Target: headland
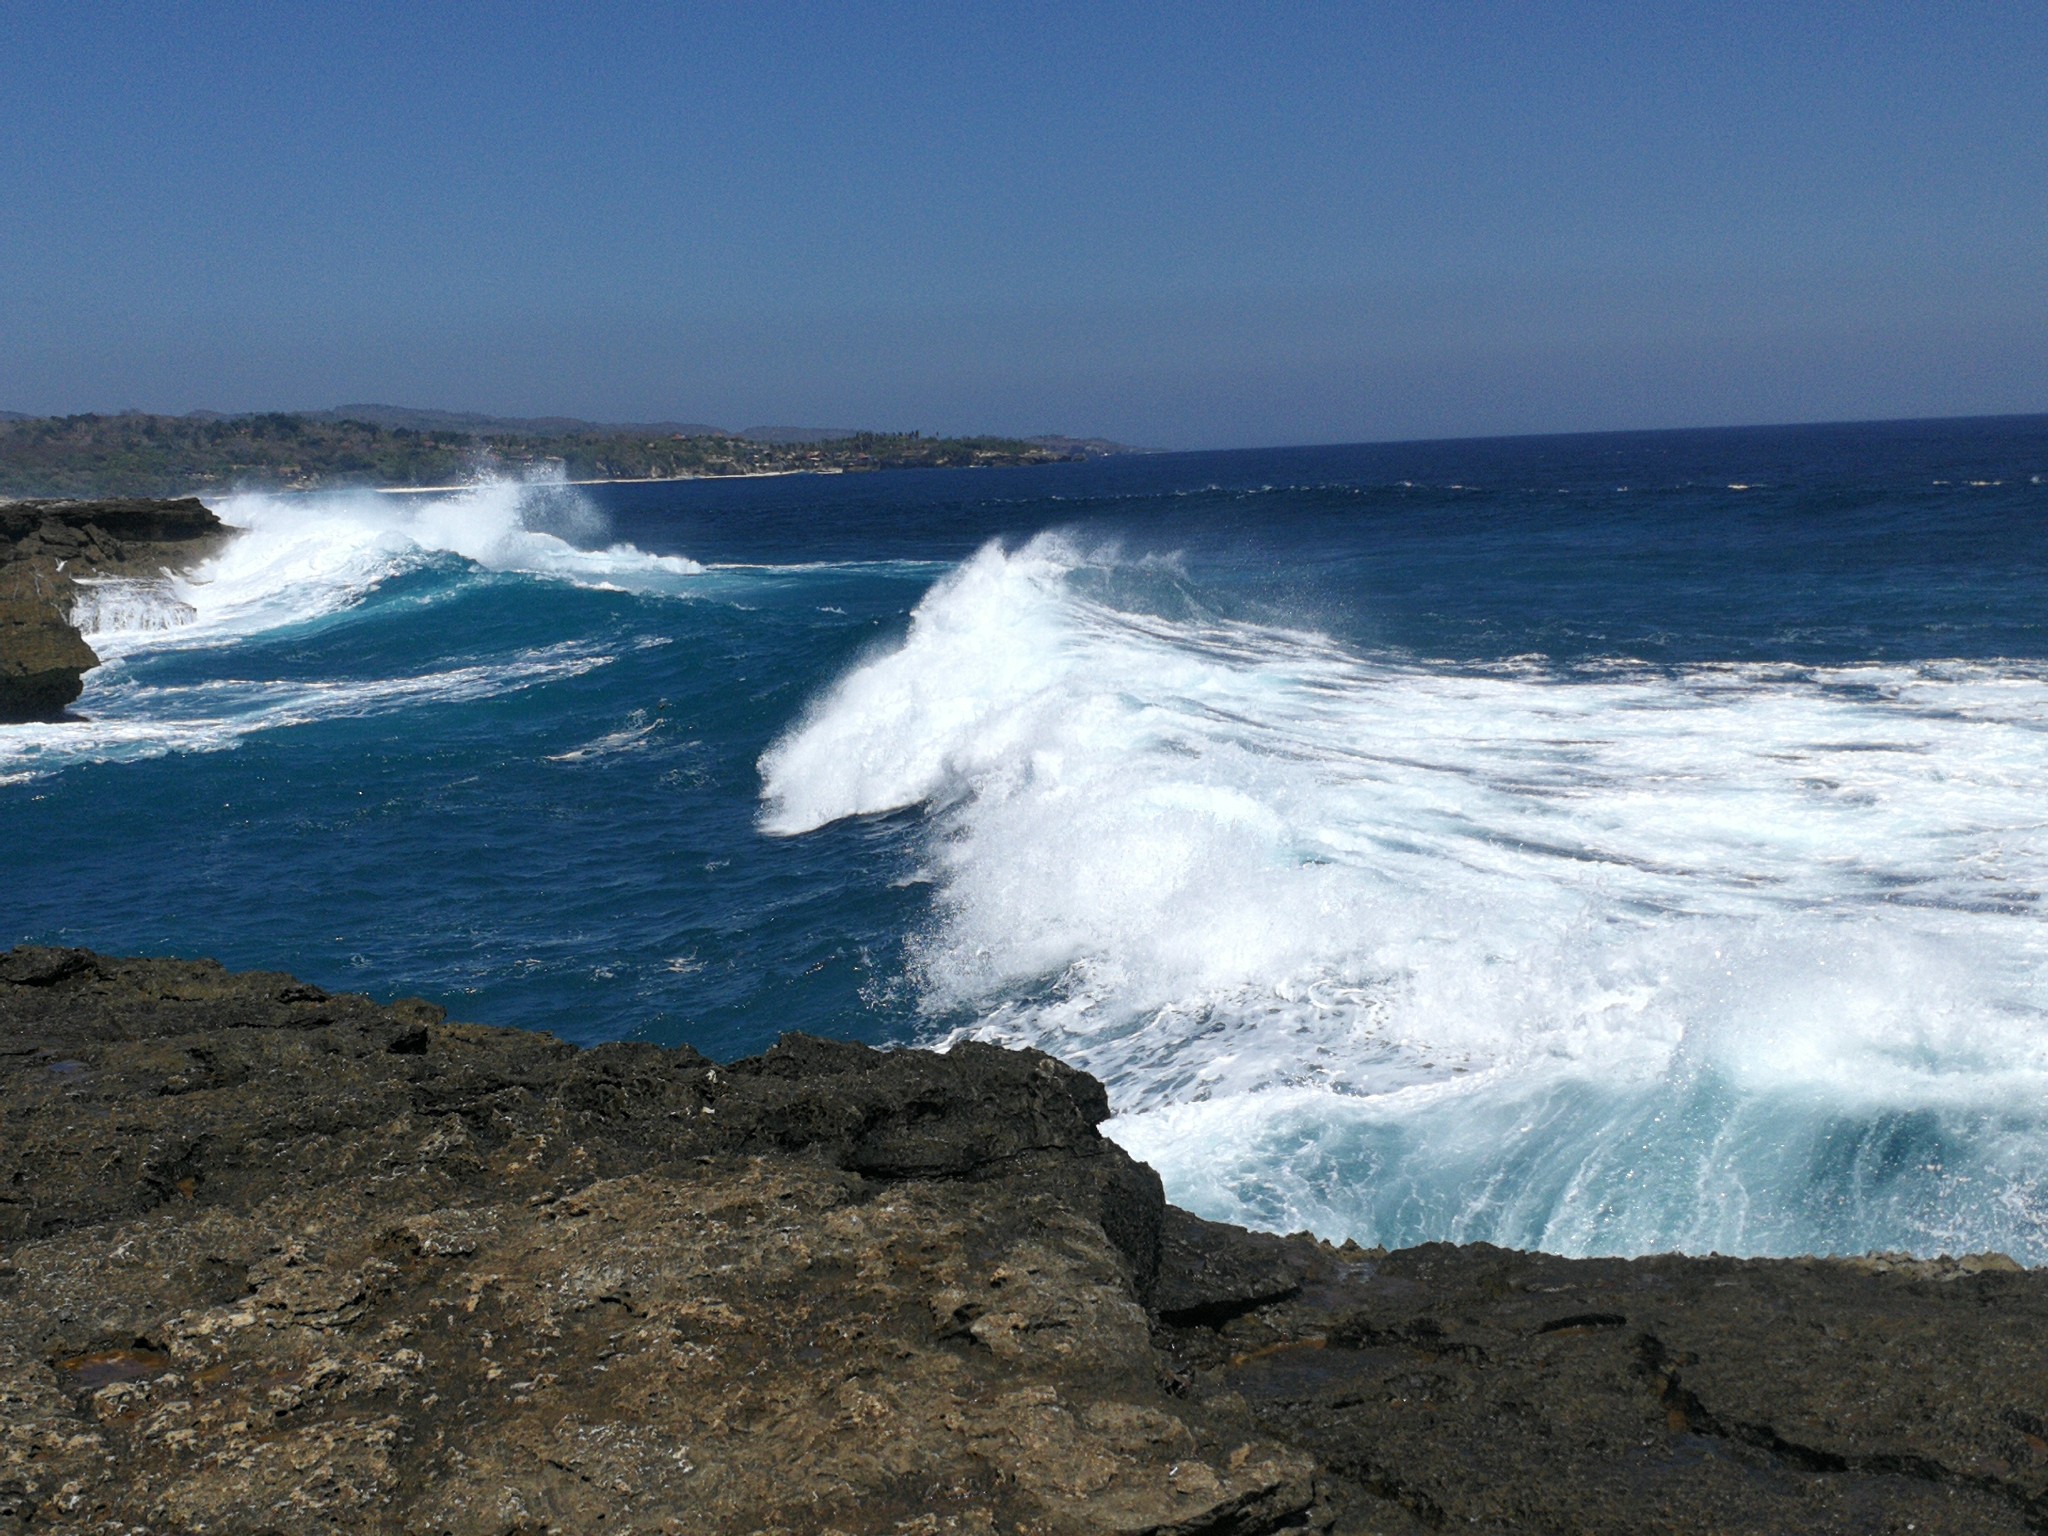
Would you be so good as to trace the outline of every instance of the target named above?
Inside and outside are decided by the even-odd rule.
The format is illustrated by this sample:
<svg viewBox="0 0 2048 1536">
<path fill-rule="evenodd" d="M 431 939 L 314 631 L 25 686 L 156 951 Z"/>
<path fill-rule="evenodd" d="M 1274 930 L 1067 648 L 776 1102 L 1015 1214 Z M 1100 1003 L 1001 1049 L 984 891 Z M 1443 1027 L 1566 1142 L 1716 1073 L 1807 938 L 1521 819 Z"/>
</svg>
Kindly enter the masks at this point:
<svg viewBox="0 0 2048 1536">
<path fill-rule="evenodd" d="M 82 675 L 100 662 L 73 620 L 82 591 L 92 582 L 160 580 L 170 572 L 186 569 L 215 551 L 232 533 L 196 497 L 166 500 L 0 501 L 0 724 L 59 719 L 82 690 Z"/>
<path fill-rule="evenodd" d="M 485 475 L 547 476 L 577 484 L 730 478 L 767 474 L 850 473 L 883 469 L 1015 467 L 1078 460 L 1129 450 L 1107 440 L 1064 437 L 930 436 L 921 432 L 833 431 L 759 428 L 737 433 L 691 423 L 611 425 L 561 419 L 517 420 L 367 406 L 320 412 L 169 416 L 135 414 L 0 418 L 0 496 L 175 496 L 236 490 L 409 489 L 468 484 Z"/>
</svg>

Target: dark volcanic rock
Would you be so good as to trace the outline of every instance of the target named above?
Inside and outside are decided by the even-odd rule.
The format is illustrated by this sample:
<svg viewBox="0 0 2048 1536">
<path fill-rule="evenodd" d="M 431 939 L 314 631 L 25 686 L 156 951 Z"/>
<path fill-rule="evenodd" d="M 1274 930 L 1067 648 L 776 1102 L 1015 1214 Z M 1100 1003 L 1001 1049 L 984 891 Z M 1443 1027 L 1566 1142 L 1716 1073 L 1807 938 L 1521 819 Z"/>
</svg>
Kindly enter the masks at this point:
<svg viewBox="0 0 2048 1536">
<path fill-rule="evenodd" d="M 1958 1261 L 1693 1259 L 1573 1260 L 1487 1248 L 1435 1245 L 1387 1255 L 1326 1250 L 1295 1297 L 1205 1335 L 1181 1330 L 1169 1346 L 1203 1391 L 1240 1393 L 1264 1432 L 1315 1457 L 1342 1530 L 1461 1528 L 1598 1533 L 2039 1532 L 2048 1526 L 2048 1276 L 1995 1255 Z M 1389 1519 L 1390 1503 L 1416 1522 L 1409 1528 Z"/>
<path fill-rule="evenodd" d="M 58 719 L 82 691 L 82 675 L 99 661 L 70 620 L 79 579 L 150 580 L 206 557 L 230 532 L 197 498 L 177 500 L 39 501 L 0 503 L 0 723 Z"/>
<path fill-rule="evenodd" d="M 31 500 L 0 503 L 0 542 L 15 543 L 38 537 L 55 545 L 172 545 L 184 550 L 196 542 L 219 538 L 226 530 L 213 513 L 194 497 L 171 499 L 126 498 L 91 501 Z M 146 552 L 136 551 L 135 558 L 147 559 Z"/>
<path fill-rule="evenodd" d="M 0 967 L 0 1528 L 445 1531 L 1260 1532 L 1298 1528 L 1315 1500 L 1310 1461 L 1257 1434 L 1242 1403 L 1176 1397 L 1139 1298 L 1151 1284 L 1161 1206 L 1157 1181 L 1094 1130 L 1107 1107 L 1099 1084 L 1043 1056 L 986 1049 L 892 1055 L 800 1037 L 731 1067 L 639 1044 L 577 1051 L 543 1035 L 444 1024 L 424 1003 L 382 1008 L 272 975 L 230 976 L 211 964 L 106 960 L 78 951 L 16 950 Z"/>
<path fill-rule="evenodd" d="M 1321 1266 L 1320 1244 L 1306 1234 L 1285 1238 L 1204 1220 L 1177 1208 L 1168 1208 L 1163 1223 L 1160 1280 L 1154 1298 L 1155 1309 L 1166 1324 L 1219 1326 L 1243 1315 L 1297 1295 L 1308 1275 Z"/>
<path fill-rule="evenodd" d="M 1221 1227 L 1164 1206 L 1154 1177 L 1097 1133 L 1107 1103 L 1097 1083 L 1035 1052 L 891 1053 L 796 1036 L 743 1063 L 625 1043 L 580 1052 L 546 1036 L 447 1023 L 430 1004 L 332 996 L 283 976 L 25 948 L 0 956 L 0 1530 L 919 1532 L 2037 1532 L 2048 1528 L 2048 1279 L 2002 1261 L 1569 1260 L 1466 1246 L 1384 1254 Z"/>
<path fill-rule="evenodd" d="M 20 566 L 0 569 L 0 723 L 57 719 L 82 692 L 82 675 L 100 660 L 65 616 L 67 605 L 53 573 Z"/>
</svg>

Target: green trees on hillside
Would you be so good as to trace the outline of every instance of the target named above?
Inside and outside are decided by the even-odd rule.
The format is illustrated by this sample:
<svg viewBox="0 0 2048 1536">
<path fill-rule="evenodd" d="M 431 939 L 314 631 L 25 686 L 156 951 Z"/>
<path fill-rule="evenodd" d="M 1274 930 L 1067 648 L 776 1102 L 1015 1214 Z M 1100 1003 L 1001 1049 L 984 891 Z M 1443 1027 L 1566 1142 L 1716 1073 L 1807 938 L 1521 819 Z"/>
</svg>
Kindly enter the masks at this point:
<svg viewBox="0 0 2048 1536">
<path fill-rule="evenodd" d="M 488 474 L 558 468 L 569 479 L 678 478 L 782 472 L 841 472 L 883 468 L 1009 465 L 1049 462 L 1076 456 L 1069 447 L 1005 438 L 929 438 L 917 433 L 857 433 L 842 439 L 799 445 L 760 443 L 733 436 L 651 436 L 630 431 L 584 430 L 557 436 L 420 430 L 274 413 L 232 417 L 173 417 L 128 413 L 0 421 L 0 496 L 173 495 L 232 488 L 303 489 L 339 485 L 415 486 L 462 483 Z"/>
</svg>

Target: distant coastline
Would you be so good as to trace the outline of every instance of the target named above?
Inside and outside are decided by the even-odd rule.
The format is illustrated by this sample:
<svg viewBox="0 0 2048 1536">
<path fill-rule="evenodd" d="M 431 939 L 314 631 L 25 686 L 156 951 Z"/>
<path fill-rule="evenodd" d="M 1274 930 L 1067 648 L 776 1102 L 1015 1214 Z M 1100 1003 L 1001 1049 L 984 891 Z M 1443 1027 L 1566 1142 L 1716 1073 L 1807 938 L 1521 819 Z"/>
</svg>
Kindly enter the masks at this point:
<svg viewBox="0 0 2048 1536">
<path fill-rule="evenodd" d="M 393 407 L 362 406 L 310 413 L 151 415 L 0 416 L 0 497 L 180 496 L 237 490 L 306 491 L 352 487 L 390 492 L 450 491 L 496 475 L 544 475 L 572 484 L 609 484 L 916 468 L 1008 467 L 1079 460 L 1131 451 L 1106 439 L 969 437 L 809 428 L 750 428 L 740 433 L 689 423 L 605 425 L 560 418 L 524 419 L 477 417 Z"/>
<path fill-rule="evenodd" d="M 837 466 L 811 469 L 797 468 L 742 471 L 730 474 L 695 474 L 599 477 L 563 480 L 552 482 L 566 486 L 673 483 L 687 481 L 785 477 L 804 474 L 836 475 L 850 472 Z M 455 494 L 475 489 L 477 481 L 465 481 L 439 485 L 371 486 L 365 488 L 382 495 Z"/>
</svg>

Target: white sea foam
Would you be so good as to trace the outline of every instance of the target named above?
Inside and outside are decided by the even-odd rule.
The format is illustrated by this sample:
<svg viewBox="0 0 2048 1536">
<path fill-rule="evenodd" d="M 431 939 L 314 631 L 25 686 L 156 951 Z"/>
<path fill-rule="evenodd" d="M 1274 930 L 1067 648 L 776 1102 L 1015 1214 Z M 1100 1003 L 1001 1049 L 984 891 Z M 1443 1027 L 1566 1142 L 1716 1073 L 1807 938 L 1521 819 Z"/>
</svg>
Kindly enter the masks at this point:
<svg viewBox="0 0 2048 1536">
<path fill-rule="evenodd" d="M 625 543 L 591 549 L 605 534 L 603 516 L 580 491 L 555 479 L 484 482 L 458 492 L 398 497 L 366 491 L 292 495 L 241 494 L 222 499 L 213 510 L 239 533 L 191 572 L 154 582 L 121 579 L 83 582 L 72 617 L 106 664 L 88 673 L 77 720 L 46 726 L 14 726 L 0 733 L 0 772 L 13 781 L 86 761 L 108 761 L 230 747 L 255 731 L 514 691 L 603 665 L 612 658 L 585 646 L 548 647 L 397 677 L 339 680 L 216 678 L 202 683 L 152 684 L 133 665 L 145 653 L 179 647 L 224 645 L 354 607 L 383 582 L 438 558 L 459 557 L 489 571 L 522 573 L 594 587 L 662 592 L 688 591 L 703 567 L 684 558 L 651 555 Z"/>
<path fill-rule="evenodd" d="M 612 655 L 585 645 L 571 643 L 532 649 L 493 660 L 403 676 L 366 679 L 269 680 L 224 678 L 162 686 L 140 684 L 116 662 L 94 699 L 95 714 L 78 722 L 14 725 L 0 733 L 0 782 L 22 782 L 77 763 L 133 761 L 183 751 L 213 751 L 231 748 L 253 733 L 324 721 L 372 716 L 412 707 L 457 704 L 500 695 L 586 673 L 613 661 Z"/>
<path fill-rule="evenodd" d="M 651 719 L 645 710 L 633 710 L 627 725 L 619 729 L 599 736 L 574 748 L 549 756 L 548 761 L 574 763 L 645 752 L 651 746 L 651 738 L 662 728 L 664 721 L 657 715 Z"/>
<path fill-rule="evenodd" d="M 120 582 L 93 585 L 81 598 L 74 617 L 102 658 L 172 643 L 209 643 L 316 618 L 352 605 L 379 583 L 436 555 L 455 555 L 491 571 L 512 571 L 613 589 L 671 591 L 704 568 L 686 558 L 648 554 L 627 543 L 589 549 L 604 532 L 603 514 L 574 487 L 546 478 L 490 481 L 447 494 L 392 496 L 364 490 L 294 495 L 243 493 L 222 499 L 213 510 L 240 534 L 192 572 L 159 584 Z"/>
<path fill-rule="evenodd" d="M 1054 536 L 1015 550 L 988 547 L 927 594 L 900 649 L 857 666 L 762 760 L 764 830 L 795 835 L 844 817 L 928 804 L 936 914 L 912 965 L 934 1030 L 1039 1045 L 1104 1076 L 1118 1111 L 1112 1133 L 1163 1170 L 1173 1196 L 1216 1216 L 1385 1241 L 1482 1238 L 1569 1251 L 1999 1249 L 2048 1262 L 2048 1029 L 2040 893 L 2048 879 L 2048 673 L 2020 665 L 1632 668 L 1566 676 L 1537 665 L 1481 670 L 1354 654 L 1312 633 L 1131 611 L 1096 598 L 1104 563 Z"/>
</svg>

